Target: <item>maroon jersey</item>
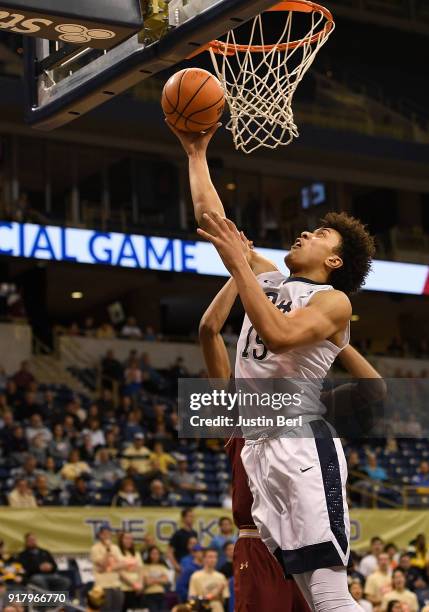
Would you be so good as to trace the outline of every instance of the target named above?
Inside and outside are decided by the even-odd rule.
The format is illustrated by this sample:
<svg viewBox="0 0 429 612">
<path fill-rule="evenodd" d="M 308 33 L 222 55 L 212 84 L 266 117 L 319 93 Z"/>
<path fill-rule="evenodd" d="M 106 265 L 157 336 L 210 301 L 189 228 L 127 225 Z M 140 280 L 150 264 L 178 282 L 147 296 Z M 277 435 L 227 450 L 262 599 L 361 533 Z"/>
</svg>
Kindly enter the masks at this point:
<svg viewBox="0 0 429 612">
<path fill-rule="evenodd" d="M 259 537 L 239 537 L 235 546 L 233 563 L 234 575 L 235 612 L 260 612 L 265 609 L 274 612 L 310 612 L 306 603 L 294 580 L 285 578 L 281 566 L 267 548 Z M 248 479 L 241 460 L 241 452 L 245 441 L 241 438 L 232 438 L 227 444 L 225 448 L 230 460 L 232 469 L 232 504 L 234 523 L 241 530 L 256 531 L 256 527 L 252 518 L 251 510 L 253 499 L 248 483 Z"/>
</svg>

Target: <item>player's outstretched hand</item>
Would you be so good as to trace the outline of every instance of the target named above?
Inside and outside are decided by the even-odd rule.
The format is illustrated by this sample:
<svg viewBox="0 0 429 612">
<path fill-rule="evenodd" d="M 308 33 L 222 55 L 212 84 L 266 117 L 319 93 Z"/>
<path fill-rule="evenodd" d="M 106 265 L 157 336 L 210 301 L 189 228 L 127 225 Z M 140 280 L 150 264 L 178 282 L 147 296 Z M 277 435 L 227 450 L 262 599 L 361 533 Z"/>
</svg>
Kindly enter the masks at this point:
<svg viewBox="0 0 429 612">
<path fill-rule="evenodd" d="M 188 156 L 190 156 L 199 153 L 205 154 L 207 149 L 208 145 L 216 132 L 222 124 L 218 123 L 208 130 L 199 133 L 191 132 L 186 132 L 179 130 L 170 124 L 166 118 L 165 120 L 166 124 L 179 140 Z"/>
<path fill-rule="evenodd" d="M 236 266 L 245 265 L 247 264 L 252 251 L 246 238 L 241 235 L 234 223 L 230 220 L 220 216 L 218 213 L 214 212 L 210 214 L 205 213 L 203 216 L 206 227 L 208 231 L 198 228 L 198 234 L 212 243 L 217 250 L 224 264 L 231 273 Z"/>
</svg>

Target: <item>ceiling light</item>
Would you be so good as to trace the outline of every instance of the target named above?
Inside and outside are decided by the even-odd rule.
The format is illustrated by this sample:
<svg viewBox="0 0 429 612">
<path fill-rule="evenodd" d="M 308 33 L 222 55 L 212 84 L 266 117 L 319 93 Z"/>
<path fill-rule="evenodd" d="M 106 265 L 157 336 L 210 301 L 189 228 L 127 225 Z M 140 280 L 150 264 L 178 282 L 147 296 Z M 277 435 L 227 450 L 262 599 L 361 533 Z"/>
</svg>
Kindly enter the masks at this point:
<svg viewBox="0 0 429 612">
<path fill-rule="evenodd" d="M 71 293 L 71 298 L 74 299 L 82 299 L 83 297 L 83 293 L 79 291 L 75 291 Z"/>
</svg>

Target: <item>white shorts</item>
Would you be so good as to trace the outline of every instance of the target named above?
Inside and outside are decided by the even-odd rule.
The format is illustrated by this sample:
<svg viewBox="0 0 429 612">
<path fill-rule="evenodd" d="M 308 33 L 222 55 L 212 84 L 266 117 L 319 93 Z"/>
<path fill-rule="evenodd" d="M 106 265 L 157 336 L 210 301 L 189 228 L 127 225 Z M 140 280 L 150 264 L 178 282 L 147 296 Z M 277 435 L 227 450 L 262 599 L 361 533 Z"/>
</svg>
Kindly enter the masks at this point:
<svg viewBox="0 0 429 612">
<path fill-rule="evenodd" d="M 250 488 L 253 495 L 252 515 L 262 539 L 272 553 L 280 554 L 286 573 L 297 574 L 321 568 L 347 566 L 350 552 L 349 540 L 350 526 L 346 494 L 347 466 L 341 442 L 338 438 L 333 438 L 325 421 L 321 419 L 304 425 L 308 430 L 308 437 L 303 437 L 302 429 L 295 437 L 265 438 L 254 441 L 247 440 L 241 454 L 242 461 L 248 475 Z"/>
</svg>

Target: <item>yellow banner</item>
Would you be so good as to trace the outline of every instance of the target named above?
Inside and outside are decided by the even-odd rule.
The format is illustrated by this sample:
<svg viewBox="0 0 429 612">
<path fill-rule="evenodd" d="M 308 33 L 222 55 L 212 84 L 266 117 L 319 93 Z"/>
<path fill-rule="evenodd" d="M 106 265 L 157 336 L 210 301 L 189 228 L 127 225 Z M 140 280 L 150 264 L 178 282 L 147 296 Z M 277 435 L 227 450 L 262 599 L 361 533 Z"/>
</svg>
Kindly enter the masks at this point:
<svg viewBox="0 0 429 612">
<path fill-rule="evenodd" d="M 145 534 L 153 534 L 161 548 L 166 546 L 171 536 L 180 524 L 180 509 L 172 508 L 140 508 L 136 509 L 114 508 L 43 508 L 24 510 L 19 510 L 2 507 L 0 511 L 0 539 L 4 540 L 8 550 L 12 552 L 22 550 L 24 534 L 30 531 L 38 535 L 39 545 L 56 554 L 87 554 L 94 540 L 96 532 L 102 524 L 107 524 L 115 531 L 127 530 L 133 534 L 137 542 L 141 542 Z M 352 510 L 351 515 L 351 541 L 353 550 L 364 551 L 369 547 L 369 541 L 372 536 L 379 535 L 387 542 L 392 541 L 403 548 L 420 532 L 429 532 L 429 512 L 398 510 Z M 217 532 L 217 523 L 220 516 L 229 515 L 227 511 L 220 509 L 196 509 L 196 519 L 195 528 L 203 545 L 207 545 Z"/>
</svg>

